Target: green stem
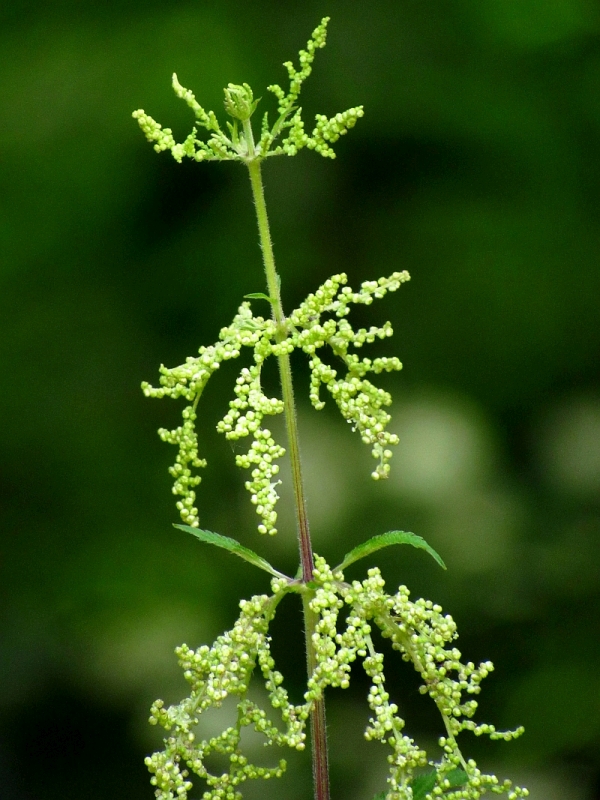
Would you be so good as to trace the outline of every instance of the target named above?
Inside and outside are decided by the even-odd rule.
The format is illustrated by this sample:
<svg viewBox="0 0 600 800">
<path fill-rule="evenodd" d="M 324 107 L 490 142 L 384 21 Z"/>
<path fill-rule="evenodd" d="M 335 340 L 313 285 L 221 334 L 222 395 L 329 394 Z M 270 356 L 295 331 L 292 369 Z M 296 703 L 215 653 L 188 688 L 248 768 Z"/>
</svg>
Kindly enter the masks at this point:
<svg viewBox="0 0 600 800">
<path fill-rule="evenodd" d="M 287 434 L 294 492 L 303 582 L 312 581 L 313 557 L 302 477 L 297 420 L 294 397 L 292 374 L 289 355 L 285 354 L 278 357 Z M 287 337 L 287 327 L 282 307 L 278 276 L 276 271 L 259 162 L 255 159 L 248 164 L 257 217 L 261 245 L 269 295 L 271 299 L 274 319 L 277 327 L 276 340 L 281 341 Z"/>
<path fill-rule="evenodd" d="M 278 356 L 278 358 L 295 501 L 301 567 L 303 583 L 312 581 L 314 564 L 301 467 L 298 431 L 291 368 L 289 354 Z M 249 158 L 247 165 L 249 170 L 269 295 L 272 303 L 274 321 L 277 327 L 276 340 L 281 341 L 287 337 L 287 326 L 282 307 L 278 276 L 276 271 L 259 160 Z M 325 703 L 322 698 L 315 701 L 311 715 L 311 735 L 314 793 L 315 800 L 330 800 L 326 730 Z M 305 592 L 303 596 L 303 604 L 308 675 L 311 676 L 316 666 L 316 655 L 312 639 L 318 617 L 309 609 L 309 598 Z M 250 157 L 254 155 L 254 146 L 249 122 L 244 124 L 244 132 Z"/>
</svg>

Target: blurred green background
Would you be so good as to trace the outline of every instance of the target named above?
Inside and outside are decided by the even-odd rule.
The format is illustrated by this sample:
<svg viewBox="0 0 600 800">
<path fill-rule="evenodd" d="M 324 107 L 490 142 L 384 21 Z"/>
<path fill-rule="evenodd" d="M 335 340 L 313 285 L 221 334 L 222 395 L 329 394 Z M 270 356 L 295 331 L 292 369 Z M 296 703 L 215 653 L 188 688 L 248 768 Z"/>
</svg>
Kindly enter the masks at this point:
<svg viewBox="0 0 600 800">
<path fill-rule="evenodd" d="M 186 690 L 172 651 L 176 644 L 200 645 L 233 623 L 238 598 L 266 590 L 264 575 L 173 530 L 176 517 L 167 469 L 175 454 L 154 432 L 177 423 L 178 403 L 143 399 L 140 381 L 156 381 L 158 364 L 178 365 L 230 321 L 243 294 L 265 288 L 247 177 L 236 164 L 176 164 L 147 145 L 130 114 L 140 106 L 183 138 L 191 129 L 192 116 L 169 88 L 173 70 L 205 106 L 219 111 L 226 82 L 250 82 L 265 109 L 273 100 L 263 87 L 286 78 L 281 62 L 295 56 L 322 15 L 332 15 L 329 40 L 302 95 L 306 118 L 364 103 L 366 116 L 338 146 L 334 163 L 304 152 L 296 159 L 271 159 L 265 169 L 266 191 L 287 310 L 334 272 L 347 271 L 351 285 L 407 268 L 413 281 L 353 318 L 366 325 L 392 319 L 396 334 L 380 351 L 401 356 L 404 372 L 381 379 L 394 396 L 392 427 L 401 437 L 387 484 L 373 484 L 369 452 L 330 409 L 318 414 L 308 407 L 305 367 L 298 361 L 301 431 L 315 548 L 333 561 L 369 535 L 399 528 L 421 533 L 442 555 L 450 568 L 444 574 L 422 553 L 401 547 L 378 558 L 392 591 L 399 581 L 443 604 L 458 622 L 464 657 L 494 660 L 497 670 L 484 684 L 479 717 L 502 726 L 526 725 L 526 735 L 513 745 L 465 741 L 465 749 L 487 767 L 529 784 L 533 800 L 590 800 L 600 797 L 600 313 L 600 10 L 595 0 L 389 0 L 285 3 L 266 0 L 136 3 L 16 0 L 0 9 L 0 272 L 1 353 L 0 502 L 2 512 L 0 646 L 0 787 L 3 800 L 152 798 L 143 758 L 159 741 L 146 721 L 152 699 L 178 700 Z M 283 510 L 276 540 L 261 539 L 229 446 L 213 429 L 232 394 L 236 365 L 228 364 L 212 380 L 201 405 L 202 447 L 210 463 L 198 492 L 202 526 L 238 538 L 286 570 L 296 569 L 293 518 Z M 333 693 L 329 707 L 335 797 L 367 800 L 384 787 L 385 749 L 362 743 L 365 681 L 357 670 L 355 690 Z M 441 731 L 406 665 L 398 664 L 390 689 L 406 715 L 410 734 L 430 743 Z M 298 610 L 291 599 L 275 625 L 277 657 L 297 695 L 303 673 Z M 247 797 L 305 798 L 310 795 L 308 763 L 294 758 L 282 783 L 251 788 Z M 348 571 L 359 578 L 367 563 Z"/>
</svg>

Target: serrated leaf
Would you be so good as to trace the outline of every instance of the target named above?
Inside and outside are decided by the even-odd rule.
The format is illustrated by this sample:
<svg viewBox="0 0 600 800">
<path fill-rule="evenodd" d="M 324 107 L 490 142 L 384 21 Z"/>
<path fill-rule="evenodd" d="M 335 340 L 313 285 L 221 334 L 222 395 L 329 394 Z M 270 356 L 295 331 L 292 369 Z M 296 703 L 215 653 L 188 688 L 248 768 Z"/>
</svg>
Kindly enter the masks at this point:
<svg viewBox="0 0 600 800">
<path fill-rule="evenodd" d="M 436 769 L 433 771 L 420 775 L 413 780 L 410 785 L 413 793 L 413 800 L 424 800 L 427 794 L 431 792 L 436 785 L 437 775 Z"/>
<path fill-rule="evenodd" d="M 273 299 L 264 293 L 258 292 L 256 293 L 252 293 L 244 295 L 244 299 L 262 299 L 266 300 L 271 303 L 274 303 Z"/>
<path fill-rule="evenodd" d="M 174 527 L 191 534 L 203 542 L 211 544 L 226 550 L 236 555 L 257 567 L 267 572 L 276 577 L 290 579 L 272 567 L 268 562 L 253 551 L 247 548 L 234 539 L 209 531 L 203 530 L 189 526 L 180 524 L 174 524 Z"/>
<path fill-rule="evenodd" d="M 413 533 L 400 531 L 393 531 L 375 536 L 355 548 L 345 555 L 344 559 L 340 565 L 333 571 L 343 570 L 352 563 L 373 553 L 382 548 L 396 544 L 409 544 L 417 548 L 422 549 L 429 553 L 442 568 L 446 569 L 444 562 L 437 552 L 421 537 Z"/>
</svg>

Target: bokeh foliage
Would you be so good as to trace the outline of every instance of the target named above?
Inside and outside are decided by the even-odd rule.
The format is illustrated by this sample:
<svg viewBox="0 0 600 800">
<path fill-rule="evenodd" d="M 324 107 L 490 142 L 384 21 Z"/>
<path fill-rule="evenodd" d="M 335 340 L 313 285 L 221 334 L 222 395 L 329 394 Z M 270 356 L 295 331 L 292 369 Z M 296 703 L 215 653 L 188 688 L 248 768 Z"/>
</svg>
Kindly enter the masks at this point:
<svg viewBox="0 0 600 800">
<path fill-rule="evenodd" d="M 264 590 L 264 577 L 172 530 L 175 513 L 166 470 L 173 454 L 154 433 L 178 418 L 177 404 L 144 400 L 138 385 L 207 343 L 231 320 L 243 294 L 265 290 L 247 177 L 236 165 L 181 164 L 153 153 L 129 115 L 141 106 L 185 136 L 191 119 L 168 85 L 173 70 L 206 107 L 220 107 L 222 86 L 247 80 L 256 90 L 285 77 L 281 62 L 295 54 L 322 15 L 331 14 L 330 39 L 304 92 L 306 114 L 364 103 L 366 117 L 340 145 L 335 163 L 302 155 L 268 164 L 264 176 L 286 307 L 290 309 L 333 272 L 347 271 L 351 284 L 408 268 L 413 282 L 364 314 L 364 325 L 391 318 L 397 335 L 383 346 L 401 357 L 405 371 L 387 379 L 401 442 L 388 486 L 368 484 L 369 458 L 335 417 L 300 409 L 316 551 L 334 560 L 367 536 L 400 527 L 425 536 L 449 564 L 443 576 L 416 553 L 381 558 L 391 588 L 400 581 L 442 603 L 457 618 L 464 655 L 497 662 L 484 696 L 484 716 L 503 725 L 525 724 L 528 733 L 510 748 L 488 751 L 490 761 L 510 757 L 515 777 L 531 784 L 533 798 L 592 799 L 600 770 L 599 586 L 600 516 L 600 14 L 593 0 L 436 0 L 302 2 L 297 8 L 272 0 L 79 4 L 12 2 L 0 11 L 0 240 L 2 408 L 0 475 L 2 526 L 0 649 L 0 778 L 6 798 L 152 797 L 141 757 L 154 746 L 145 724 L 149 702 L 157 695 L 180 696 L 173 646 L 207 641 L 232 622 L 238 598 Z M 234 372 L 225 366 L 203 401 L 204 447 L 210 462 L 198 494 L 203 526 L 240 539 L 283 569 L 292 569 L 296 553 L 289 519 L 274 542 L 259 541 L 229 446 L 213 430 L 229 399 Z M 340 796 L 370 798 L 378 789 L 377 748 L 361 744 L 360 727 L 366 715 L 357 693 L 331 699 L 334 781 Z M 417 730 L 438 734 L 401 664 L 396 691 Z M 282 668 L 300 686 L 301 637 L 278 645 Z M 300 767 L 279 791 L 284 798 L 305 796 L 307 777 Z M 290 609 L 279 628 L 285 638 L 298 610 Z"/>
</svg>

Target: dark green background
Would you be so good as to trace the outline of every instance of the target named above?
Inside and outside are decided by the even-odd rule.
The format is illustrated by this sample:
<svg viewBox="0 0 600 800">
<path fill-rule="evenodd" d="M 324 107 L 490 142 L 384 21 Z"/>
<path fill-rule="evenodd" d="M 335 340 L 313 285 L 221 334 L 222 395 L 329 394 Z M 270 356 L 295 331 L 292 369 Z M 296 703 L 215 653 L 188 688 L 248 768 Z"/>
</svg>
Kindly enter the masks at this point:
<svg viewBox="0 0 600 800">
<path fill-rule="evenodd" d="M 407 268 L 413 281 L 353 318 L 368 326 L 391 318 L 397 335 L 380 351 L 400 355 L 405 371 L 381 380 L 394 396 L 394 425 L 402 439 L 387 486 L 370 483 L 367 451 L 330 409 L 318 415 L 307 406 L 305 368 L 299 360 L 300 419 L 315 547 L 332 561 L 369 535 L 400 527 L 424 535 L 449 563 L 444 574 L 423 553 L 402 548 L 379 555 L 391 591 L 400 581 L 442 603 L 458 622 L 465 658 L 495 660 L 497 670 L 485 683 L 479 718 L 507 727 L 525 723 L 528 733 L 515 744 L 463 743 L 484 765 L 530 784 L 534 800 L 590 800 L 600 796 L 599 558 L 600 531 L 600 12 L 594 0 L 396 0 L 308 2 L 85 3 L 14 1 L 0 11 L 0 315 L 1 418 L 0 794 L 8 800 L 152 798 L 142 758 L 158 741 L 145 722 L 153 698 L 180 699 L 185 688 L 171 651 L 181 641 L 198 646 L 232 623 L 238 598 L 266 590 L 264 575 L 171 529 L 176 517 L 166 468 L 175 454 L 154 431 L 177 422 L 177 403 L 144 400 L 138 385 L 214 340 L 245 294 L 265 289 L 247 175 L 235 164 L 178 164 L 151 151 L 130 115 L 139 106 L 184 138 L 192 116 L 169 88 L 173 70 L 207 108 L 219 111 L 225 83 L 249 81 L 265 108 L 273 100 L 263 87 L 286 78 L 280 62 L 295 56 L 322 15 L 331 14 L 330 38 L 302 95 L 306 118 L 364 103 L 366 116 L 338 146 L 334 163 L 305 151 L 295 159 L 271 159 L 265 169 L 266 191 L 287 310 L 334 272 L 347 271 L 352 285 Z M 232 393 L 236 365 L 227 365 L 212 379 L 201 407 L 202 447 L 210 462 L 199 491 L 202 526 L 239 538 L 284 569 L 295 570 L 293 524 L 284 511 L 278 539 L 261 540 L 228 444 L 213 431 Z M 368 800 L 383 787 L 384 749 L 361 744 L 366 683 L 357 670 L 355 691 L 333 694 L 330 705 L 334 796 Z M 427 743 L 440 733 L 438 721 L 418 695 L 414 676 L 401 664 L 391 669 L 390 687 L 408 721 L 407 731 Z M 275 627 L 279 660 L 297 695 L 302 673 L 301 635 L 293 633 L 298 611 L 291 600 Z M 300 758 L 283 784 L 255 787 L 248 797 L 307 798 L 308 765 Z M 360 578 L 366 563 L 348 571 Z"/>
</svg>

